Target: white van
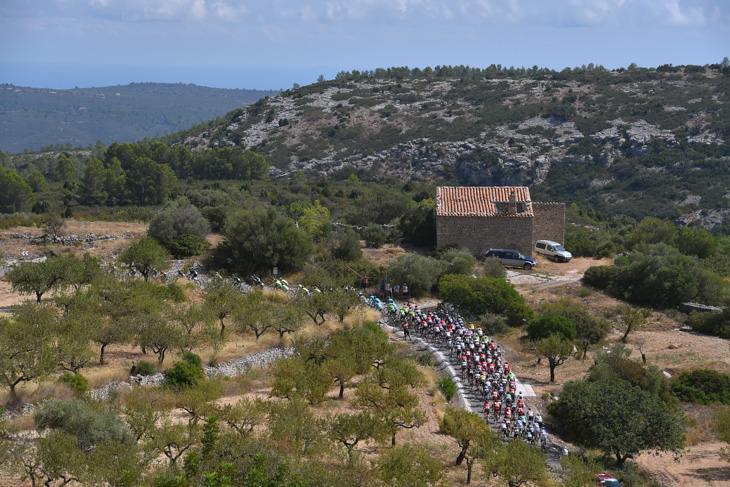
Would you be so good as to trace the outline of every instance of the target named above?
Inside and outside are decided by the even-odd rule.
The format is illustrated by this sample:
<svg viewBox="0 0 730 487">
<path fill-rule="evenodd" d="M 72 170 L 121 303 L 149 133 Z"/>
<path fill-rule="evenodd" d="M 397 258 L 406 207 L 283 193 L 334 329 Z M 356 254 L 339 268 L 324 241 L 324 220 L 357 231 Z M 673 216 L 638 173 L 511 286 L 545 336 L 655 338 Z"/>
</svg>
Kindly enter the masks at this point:
<svg viewBox="0 0 730 487">
<path fill-rule="evenodd" d="M 556 262 L 569 262 L 572 258 L 572 254 L 566 250 L 562 245 L 556 242 L 547 240 L 538 240 L 535 245 L 535 252 L 553 259 Z"/>
</svg>

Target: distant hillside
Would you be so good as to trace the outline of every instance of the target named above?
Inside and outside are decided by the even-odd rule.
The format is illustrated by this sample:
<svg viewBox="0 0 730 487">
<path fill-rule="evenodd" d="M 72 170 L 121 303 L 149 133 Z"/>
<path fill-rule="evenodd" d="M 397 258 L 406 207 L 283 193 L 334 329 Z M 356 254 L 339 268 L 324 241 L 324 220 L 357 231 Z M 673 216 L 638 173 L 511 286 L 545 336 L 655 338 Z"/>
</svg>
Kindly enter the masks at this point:
<svg viewBox="0 0 730 487">
<path fill-rule="evenodd" d="M 57 145 L 86 146 L 100 140 L 107 146 L 113 142 L 134 141 L 176 132 L 220 116 L 234 109 L 253 103 L 266 96 L 275 95 L 278 91 L 209 88 L 188 84 L 134 83 L 130 85 L 66 90 L 39 89 L 0 84 L 0 150 L 14 153 Z"/>
<path fill-rule="evenodd" d="M 338 79 L 290 90 L 229 114 L 216 125 L 165 137 L 165 141 L 184 145 L 190 148 L 232 146 L 247 148 L 265 156 L 275 177 L 299 170 L 320 172 L 339 179 L 355 172 L 361 179 L 438 181 L 468 185 L 530 185 L 536 199 L 571 202 L 611 214 L 621 213 L 640 218 L 651 215 L 710 226 L 721 224 L 730 212 L 730 68 L 719 65 L 608 71 L 604 69 L 567 69 L 560 72 L 532 69 L 440 67 L 422 70 L 404 68 L 338 74 Z"/>
</svg>

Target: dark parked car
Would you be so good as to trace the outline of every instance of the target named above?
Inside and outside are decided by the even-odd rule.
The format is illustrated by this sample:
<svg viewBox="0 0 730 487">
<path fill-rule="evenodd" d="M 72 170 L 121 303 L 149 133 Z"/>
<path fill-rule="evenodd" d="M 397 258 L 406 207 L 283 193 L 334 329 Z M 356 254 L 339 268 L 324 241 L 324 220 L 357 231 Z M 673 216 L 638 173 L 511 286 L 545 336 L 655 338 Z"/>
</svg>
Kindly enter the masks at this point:
<svg viewBox="0 0 730 487">
<path fill-rule="evenodd" d="M 503 266 L 521 268 L 527 270 L 529 270 L 537 266 L 537 262 L 535 259 L 525 256 L 518 251 L 505 249 L 490 249 L 485 255 L 485 259 L 492 257 L 498 257 Z"/>
</svg>

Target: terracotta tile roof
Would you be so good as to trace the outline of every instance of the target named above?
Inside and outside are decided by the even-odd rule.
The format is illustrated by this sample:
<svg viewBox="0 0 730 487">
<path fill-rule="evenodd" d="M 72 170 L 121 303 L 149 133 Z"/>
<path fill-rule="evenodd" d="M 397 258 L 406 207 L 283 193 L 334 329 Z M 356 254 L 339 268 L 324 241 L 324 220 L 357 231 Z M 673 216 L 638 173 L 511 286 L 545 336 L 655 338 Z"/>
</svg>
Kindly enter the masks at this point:
<svg viewBox="0 0 730 487">
<path fill-rule="evenodd" d="M 437 187 L 436 206 L 436 216 L 467 217 L 534 217 L 529 190 L 527 187 Z M 515 195 L 516 204 L 514 210 L 510 212 L 509 203 L 511 194 Z"/>
</svg>

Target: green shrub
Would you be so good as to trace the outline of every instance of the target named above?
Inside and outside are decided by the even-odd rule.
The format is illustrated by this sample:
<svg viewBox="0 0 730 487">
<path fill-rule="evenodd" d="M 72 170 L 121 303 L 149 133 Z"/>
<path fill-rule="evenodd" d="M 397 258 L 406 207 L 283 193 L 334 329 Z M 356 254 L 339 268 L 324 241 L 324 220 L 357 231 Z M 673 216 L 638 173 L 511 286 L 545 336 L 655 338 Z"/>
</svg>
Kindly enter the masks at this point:
<svg viewBox="0 0 730 487">
<path fill-rule="evenodd" d="M 688 318 L 687 324 L 695 331 L 709 335 L 717 336 L 723 338 L 730 338 L 730 307 L 720 312 L 692 312 Z"/>
<path fill-rule="evenodd" d="M 175 200 L 169 203 L 163 208 L 155 214 L 150 223 L 148 231 L 149 236 L 163 242 L 170 242 L 182 235 L 194 235 L 201 238 L 205 237 L 210 230 L 210 226 L 197 207 L 192 204 L 188 199 L 183 197 Z"/>
<path fill-rule="evenodd" d="M 488 336 L 506 334 L 509 330 L 506 319 L 503 315 L 489 313 L 481 316 L 477 322 L 478 325 Z"/>
<path fill-rule="evenodd" d="M 660 243 L 652 245 L 641 245 L 628 256 L 617 258 L 613 266 L 592 267 L 586 270 L 583 280 L 587 284 L 606 290 L 611 294 L 632 303 L 667 308 L 676 307 L 680 302 L 697 301 L 706 304 L 720 304 L 727 298 L 727 289 L 720 276 L 701 267 L 695 258 L 681 254 L 676 248 Z"/>
<path fill-rule="evenodd" d="M 510 303 L 505 311 L 508 325 L 514 327 L 521 326 L 534 318 L 534 311 L 523 301 L 514 300 Z"/>
<path fill-rule="evenodd" d="M 151 376 L 157 373 L 156 368 L 153 363 L 146 361 L 142 360 L 137 363 L 135 374 L 145 376 Z"/>
<path fill-rule="evenodd" d="M 376 334 L 383 334 L 385 333 L 382 329 L 377 323 L 370 321 L 371 322 L 366 322 L 363 326 L 365 329 L 372 333 Z"/>
<path fill-rule="evenodd" d="M 485 277 L 502 278 L 501 279 L 505 278 L 506 274 L 505 269 L 498 257 L 490 257 L 484 261 L 483 268 Z"/>
<path fill-rule="evenodd" d="M 432 358 L 431 354 L 427 353 L 422 353 L 424 354 L 419 354 L 417 357 L 417 362 L 421 365 L 425 367 L 429 367 L 432 366 Z"/>
<path fill-rule="evenodd" d="M 34 420 L 39 430 L 50 429 L 58 429 L 77 438 L 79 445 L 82 449 L 87 449 L 99 444 L 113 442 L 131 445 L 137 442 L 130 428 L 115 414 L 107 411 L 99 410 L 90 404 L 80 399 L 73 399 L 69 401 L 64 401 L 55 399 L 46 403 L 34 413 Z"/>
<path fill-rule="evenodd" d="M 449 274 L 458 274 L 471 275 L 475 264 L 476 264 L 476 260 L 470 251 L 462 249 L 447 249 L 442 256 L 442 260 L 446 265 L 444 267 Z"/>
<path fill-rule="evenodd" d="M 434 199 L 426 198 L 418 203 L 414 202 L 410 202 L 404 213 L 400 218 L 398 223 L 398 227 L 403 237 L 403 241 L 415 245 L 422 247 L 430 248 L 436 246 L 435 203 Z"/>
<path fill-rule="evenodd" d="M 671 382 L 671 390 L 674 395 L 682 401 L 703 404 L 710 404 L 715 403 L 730 404 L 730 375 L 713 370 L 703 369 L 681 372 L 679 376 Z"/>
<path fill-rule="evenodd" d="M 448 402 L 450 402 L 457 392 L 457 387 L 455 383 L 452 379 L 447 377 L 442 379 L 438 382 L 439 389 L 442 393 Z"/>
<path fill-rule="evenodd" d="M 162 245 L 168 249 L 175 258 L 181 258 L 199 255 L 206 249 L 210 247 L 210 243 L 203 238 L 196 235 L 188 234 L 181 234 L 169 240 L 165 240 L 161 241 Z"/>
<path fill-rule="evenodd" d="M 520 308 L 518 305 L 524 305 L 524 299 L 515 289 L 512 285 L 503 279 L 487 277 L 481 278 L 474 278 L 461 275 L 445 275 L 440 279 L 438 288 L 442 299 L 455 305 L 465 314 L 475 316 L 491 313 L 505 314 L 512 305 L 516 315 L 511 318 L 528 313 L 524 308 Z"/>
<path fill-rule="evenodd" d="M 64 384 L 71 388 L 72 392 L 77 396 L 81 396 L 87 392 L 89 388 L 89 384 L 88 379 L 79 373 L 73 374 L 69 372 L 66 372 L 60 376 L 59 381 Z"/>
<path fill-rule="evenodd" d="M 388 232 L 380 225 L 375 224 L 371 223 L 364 229 L 363 234 L 363 238 L 366 242 L 366 246 L 370 248 L 380 248 L 387 240 L 388 236 Z"/>
<path fill-rule="evenodd" d="M 205 377 L 202 367 L 202 359 L 197 355 L 191 352 L 184 352 L 182 361 L 176 363 L 172 368 L 165 372 L 165 380 L 167 385 L 176 389 L 191 387 L 195 385 Z"/>
<path fill-rule="evenodd" d="M 422 296 L 432 291 L 437 282 L 439 277 L 443 272 L 444 266 L 442 262 L 433 258 L 413 253 L 400 254 L 395 261 L 389 263 L 388 274 L 390 281 L 394 283 L 407 283 L 410 296 L 415 297 Z"/>
<path fill-rule="evenodd" d="M 329 248 L 332 255 L 337 259 L 345 261 L 354 261 L 362 258 L 362 250 L 359 235 L 350 227 L 344 227 L 344 228 L 329 235 L 328 240 Z"/>
<path fill-rule="evenodd" d="M 187 351 L 183 353 L 182 357 L 183 361 L 184 361 L 202 369 L 202 360 L 200 356 L 192 352 L 188 351 Z"/>
</svg>

